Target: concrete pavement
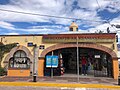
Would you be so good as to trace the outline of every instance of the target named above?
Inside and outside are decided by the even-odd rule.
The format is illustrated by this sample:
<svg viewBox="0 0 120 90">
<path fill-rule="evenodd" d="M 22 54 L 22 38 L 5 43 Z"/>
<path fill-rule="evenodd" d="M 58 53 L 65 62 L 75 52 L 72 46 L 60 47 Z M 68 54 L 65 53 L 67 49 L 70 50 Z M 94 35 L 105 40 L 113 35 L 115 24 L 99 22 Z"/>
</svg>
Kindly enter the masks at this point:
<svg viewBox="0 0 120 90">
<path fill-rule="evenodd" d="M 78 84 L 77 79 L 78 78 L 69 76 L 65 77 L 55 76 L 53 78 L 49 77 L 37 77 L 37 82 L 32 82 L 33 78 L 31 77 L 11 77 L 3 76 L 5 77 L 0 77 L 0 86 L 8 86 L 6 87 L 10 86 L 15 87 L 13 86 L 22 87 L 44 87 L 55 88 L 55 90 L 59 90 L 57 89 L 62 90 L 60 89 L 65 90 L 91 90 L 89 89 L 94 90 L 94 89 L 97 90 L 99 87 L 99 90 L 109 90 L 107 89 L 114 90 L 112 89 L 117 90 L 115 89 L 120 90 L 120 86 L 117 85 L 117 80 L 112 79 L 114 78 L 100 77 L 94 77 L 84 76 L 80 76 L 80 80 Z"/>
<path fill-rule="evenodd" d="M 33 86 L 35 87 L 27 86 L 0 86 L 0 90 L 119 90 L 117 89 L 108 89 L 98 88 L 100 89 L 96 88 L 75 88 L 61 87 L 39 87 Z"/>
</svg>

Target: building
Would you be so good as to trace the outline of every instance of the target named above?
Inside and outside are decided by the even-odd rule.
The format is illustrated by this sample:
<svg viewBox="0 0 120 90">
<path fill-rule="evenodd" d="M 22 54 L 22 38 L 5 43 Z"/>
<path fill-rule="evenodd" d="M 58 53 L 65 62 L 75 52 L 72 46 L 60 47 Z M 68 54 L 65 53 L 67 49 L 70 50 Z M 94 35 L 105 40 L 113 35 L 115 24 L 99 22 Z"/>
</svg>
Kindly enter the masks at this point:
<svg viewBox="0 0 120 90">
<path fill-rule="evenodd" d="M 64 34 L 47 34 L 41 35 L 37 34 L 29 35 L 1 35 L 2 43 L 6 44 L 13 43 L 19 43 L 19 45 L 13 48 L 9 53 L 5 54 L 3 59 L 2 60 L 2 67 L 6 67 L 8 76 L 29 76 L 34 73 L 33 72 L 39 76 L 49 76 L 50 74 L 50 68 L 46 66 L 46 57 L 49 55 L 55 55 L 59 57 L 58 67 L 53 69 L 53 74 L 56 75 L 63 75 L 63 73 L 61 73 L 61 61 L 60 61 L 62 58 L 62 65 L 65 69 L 65 74 L 68 73 L 76 73 L 77 69 L 76 63 L 77 65 L 76 59 L 77 57 L 76 48 L 78 45 L 79 55 L 78 53 L 79 59 L 79 66 L 81 66 L 81 59 L 84 56 L 87 60 L 88 63 L 89 61 L 89 68 L 88 75 L 99 76 L 113 77 L 115 79 L 119 78 L 118 77 L 119 71 L 117 53 L 116 34 L 117 33 L 77 33 L 78 29 L 78 25 L 73 22 L 70 27 L 69 26 L 71 32 L 75 32 L 74 33 Z M 81 73 L 81 67 L 80 68 L 80 75 Z M 78 44 L 75 43 L 78 42 Z M 38 57 L 35 56 L 39 55 L 38 56 Z"/>
<path fill-rule="evenodd" d="M 120 70 L 120 44 L 117 44 L 118 52 L 118 56 L 119 68 Z"/>
</svg>

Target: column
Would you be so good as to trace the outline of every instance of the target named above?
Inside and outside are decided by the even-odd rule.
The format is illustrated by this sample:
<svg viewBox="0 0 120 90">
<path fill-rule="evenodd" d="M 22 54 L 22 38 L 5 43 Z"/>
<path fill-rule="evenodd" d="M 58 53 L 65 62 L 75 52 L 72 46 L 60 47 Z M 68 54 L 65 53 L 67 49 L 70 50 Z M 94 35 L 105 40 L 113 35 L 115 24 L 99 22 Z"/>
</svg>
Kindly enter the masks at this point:
<svg viewBox="0 0 120 90">
<path fill-rule="evenodd" d="M 118 59 L 116 58 L 114 59 L 113 60 L 113 75 L 114 79 L 118 79 L 119 73 L 119 72 Z"/>
<path fill-rule="evenodd" d="M 44 57 L 40 57 L 38 61 L 38 76 L 44 76 L 44 60 L 45 58 Z"/>
</svg>

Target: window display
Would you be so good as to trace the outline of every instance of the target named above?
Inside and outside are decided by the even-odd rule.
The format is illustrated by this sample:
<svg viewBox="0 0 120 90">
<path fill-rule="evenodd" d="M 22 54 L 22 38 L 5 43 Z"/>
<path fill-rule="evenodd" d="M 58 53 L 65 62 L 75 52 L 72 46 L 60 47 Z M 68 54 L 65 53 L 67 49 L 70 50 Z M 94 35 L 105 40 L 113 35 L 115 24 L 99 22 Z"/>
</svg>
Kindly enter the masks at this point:
<svg viewBox="0 0 120 90">
<path fill-rule="evenodd" d="M 9 67 L 12 68 L 30 68 L 30 59 L 26 57 L 28 56 L 26 54 L 24 51 L 20 50 L 16 52 L 15 53 L 11 59 L 10 57 L 9 63 Z"/>
</svg>

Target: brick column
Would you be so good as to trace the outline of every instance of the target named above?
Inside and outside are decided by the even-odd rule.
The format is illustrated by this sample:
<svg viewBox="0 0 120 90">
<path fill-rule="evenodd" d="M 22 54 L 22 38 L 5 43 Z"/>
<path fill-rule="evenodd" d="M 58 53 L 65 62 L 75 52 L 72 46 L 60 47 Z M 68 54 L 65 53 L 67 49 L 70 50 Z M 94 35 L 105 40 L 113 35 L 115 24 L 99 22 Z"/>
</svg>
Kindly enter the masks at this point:
<svg viewBox="0 0 120 90">
<path fill-rule="evenodd" d="M 44 58 L 42 57 L 40 57 L 38 61 L 38 76 L 44 76 Z"/>
<path fill-rule="evenodd" d="M 117 58 L 113 58 L 113 75 L 114 79 L 118 79 L 119 73 L 119 72 L 118 59 Z"/>
</svg>

